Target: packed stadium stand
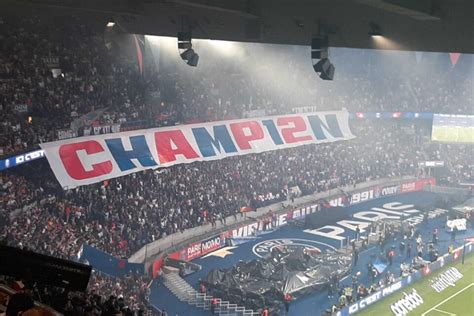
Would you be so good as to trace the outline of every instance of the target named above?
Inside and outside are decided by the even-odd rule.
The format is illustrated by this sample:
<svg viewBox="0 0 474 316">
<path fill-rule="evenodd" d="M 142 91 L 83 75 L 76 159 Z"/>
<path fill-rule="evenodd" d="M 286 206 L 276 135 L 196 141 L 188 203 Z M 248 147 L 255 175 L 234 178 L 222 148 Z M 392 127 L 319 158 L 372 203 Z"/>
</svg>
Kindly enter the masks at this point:
<svg viewBox="0 0 474 316">
<path fill-rule="evenodd" d="M 8 245 L 62 259 L 78 260 L 85 244 L 121 260 L 126 260 L 147 244 L 201 226 L 211 226 L 248 215 L 242 211 L 254 210 L 343 187 L 386 178 L 435 176 L 439 184 L 455 188 L 474 187 L 473 143 L 441 143 L 431 141 L 431 120 L 401 119 L 400 113 L 474 114 L 473 87 L 473 55 L 463 54 L 454 66 L 446 53 L 424 53 L 422 60 L 411 59 L 409 64 L 398 62 L 413 52 L 378 52 L 366 50 L 336 49 L 331 53 L 338 66 L 337 77 L 331 86 L 321 83 L 308 63 L 309 51 L 299 46 L 244 44 L 231 48 L 242 55 L 231 59 L 202 42 L 200 66 L 193 70 L 166 50 L 165 39 L 151 38 L 144 47 L 145 55 L 143 70 L 134 56 L 106 45 L 103 28 L 85 24 L 78 18 L 48 19 L 43 16 L 24 17 L 0 16 L 0 159 L 7 159 L 39 148 L 39 144 L 84 136 L 187 124 L 296 113 L 345 110 L 351 113 L 350 128 L 355 138 L 343 141 L 314 144 L 142 171 L 66 190 L 61 187 L 45 157 L 0 172 L 0 238 Z M 31 310 L 35 303 L 40 315 L 165 315 L 164 308 L 150 302 L 150 285 L 154 280 L 151 272 L 112 275 L 93 269 L 86 292 L 57 292 L 59 289 L 42 287 L 32 282 L 5 276 L 0 280 L 0 311 L 13 316 L 7 297 Z M 443 161 L 443 168 L 439 172 L 420 167 L 421 161 Z M 391 112 L 393 117 L 369 119 L 356 113 L 376 113 Z"/>
</svg>

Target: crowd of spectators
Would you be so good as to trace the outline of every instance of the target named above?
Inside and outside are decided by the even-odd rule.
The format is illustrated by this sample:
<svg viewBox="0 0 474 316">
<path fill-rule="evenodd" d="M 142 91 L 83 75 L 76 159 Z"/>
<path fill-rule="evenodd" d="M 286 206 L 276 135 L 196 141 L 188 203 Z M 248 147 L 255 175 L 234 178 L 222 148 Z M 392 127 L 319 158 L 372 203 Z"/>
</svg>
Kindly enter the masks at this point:
<svg viewBox="0 0 474 316">
<path fill-rule="evenodd" d="M 118 306 L 114 307 L 117 309 L 127 309 L 131 311 L 140 311 L 144 312 L 153 311 L 148 302 L 149 298 L 149 287 L 151 280 L 149 277 L 142 275 L 130 274 L 121 278 L 116 278 L 97 273 L 93 271 L 93 273 L 89 282 L 88 292 L 91 294 L 106 295 L 110 298 L 111 296 L 117 299 Z"/>
<path fill-rule="evenodd" d="M 303 195 L 378 178 L 415 174 L 421 153 L 417 152 L 413 137 L 407 136 L 403 130 L 380 126 L 367 125 L 355 128 L 358 137 L 348 142 L 308 146 L 239 157 L 233 157 L 218 161 L 180 165 L 154 171 L 146 171 L 92 185 L 64 191 L 59 186 L 44 161 L 30 164 L 40 176 L 31 178 L 28 165 L 14 170 L 19 187 L 13 182 L 9 172 L 2 174 L 2 183 L 4 187 L 4 211 L 11 211 L 27 205 L 32 205 L 29 209 L 13 219 L 3 229 L 14 244 L 28 244 L 38 250 L 50 254 L 72 257 L 77 253 L 78 248 L 85 241 L 114 255 L 127 257 L 143 245 L 167 235 L 237 214 L 243 206 L 258 207 L 288 199 L 288 189 L 297 186 Z M 43 239 L 46 231 L 49 240 Z"/>
<path fill-rule="evenodd" d="M 391 126 L 376 126 L 369 124 L 355 127 L 354 132 L 359 137 L 351 141 L 317 146 L 313 145 L 254 155 L 235 157 L 208 163 L 195 163 L 188 166 L 175 166 L 162 170 L 142 172 L 92 185 L 64 191 L 59 186 L 45 160 L 30 163 L 1 174 L 1 194 L 2 198 L 1 233 L 12 245 L 29 248 L 41 253 L 69 259 L 75 258 L 81 246 L 84 242 L 117 256 L 127 257 L 147 243 L 167 235 L 193 227 L 221 220 L 230 215 L 237 215 L 242 205 L 256 207 L 288 199 L 288 189 L 297 185 L 303 194 L 323 191 L 340 186 L 382 177 L 414 174 L 420 153 L 415 150 L 415 138 L 406 134 L 403 129 L 395 129 Z M 99 276 L 89 284 L 93 288 L 98 287 L 103 295 L 117 295 L 122 291 L 128 295 L 128 288 L 119 280 L 115 281 Z M 139 286 L 137 304 L 145 305 L 146 288 Z"/>
<path fill-rule="evenodd" d="M 7 235 L 9 241 L 16 245 L 29 247 L 46 254 L 73 259 L 84 242 L 117 256 L 128 257 L 145 244 L 174 233 L 197 226 L 224 220 L 227 216 L 237 215 L 242 207 L 259 207 L 291 198 L 289 189 L 295 187 L 304 195 L 378 178 L 418 174 L 418 162 L 432 159 L 443 160 L 447 164 L 446 175 L 452 182 L 473 178 L 469 152 L 463 145 L 436 145 L 429 142 L 420 146 L 418 137 L 396 124 L 359 124 L 352 129 L 358 137 L 350 141 L 318 145 L 311 145 L 259 154 L 227 158 L 223 160 L 174 166 L 169 168 L 142 172 L 67 191 L 61 189 L 45 161 L 34 162 L 1 174 L 1 235 Z M 444 147 L 457 149 L 461 153 L 445 152 Z M 442 153 L 443 157 L 429 156 L 433 153 Z"/>
<path fill-rule="evenodd" d="M 37 17 L 23 18 L 2 17 L 0 21 L 0 109 L 0 155 L 8 154 L 62 137 L 83 135 L 84 120 L 96 126 L 141 122 L 138 126 L 155 126 L 249 116 L 289 113 L 300 107 L 309 107 L 315 110 L 338 110 L 345 108 L 350 111 L 401 111 L 459 113 L 472 113 L 472 72 L 467 71 L 472 65 L 472 56 L 462 56 L 456 67 L 452 67 L 447 56 L 426 53 L 420 64 L 403 63 L 403 68 L 387 61 L 381 53 L 336 49 L 332 53 L 338 65 L 337 79 L 329 85 L 319 79 L 308 65 L 309 52 L 307 47 L 285 46 L 267 46 L 259 44 L 233 44 L 234 55 L 225 54 L 214 46 L 201 41 L 196 45 L 208 59 L 201 59 L 199 68 L 191 68 L 180 61 L 176 51 L 167 53 L 165 45 L 148 40 L 145 46 L 145 73 L 140 75 L 135 59 L 117 49 L 107 49 L 103 27 L 86 26 L 77 18 L 45 20 Z M 161 58 L 154 58 L 159 50 Z"/>
<path fill-rule="evenodd" d="M 440 181 L 452 185 L 456 185 L 464 182 L 467 186 L 474 178 L 474 161 L 472 158 L 473 146 L 468 144 L 455 144 L 430 142 L 426 144 L 425 152 L 426 151 L 428 160 L 441 161 L 445 162 L 444 168 L 437 174 Z"/>
<path fill-rule="evenodd" d="M 57 130 L 69 129 L 72 121 L 79 119 L 84 114 L 100 109 L 108 109 L 107 116 L 96 118 L 99 123 L 113 120 L 119 122 L 136 119 L 143 110 L 143 103 L 139 77 L 135 69 L 135 65 L 114 54 L 110 54 L 105 45 L 103 35 L 82 24 L 74 23 L 74 19 L 46 21 L 38 18 L 1 17 L 0 22 L 0 105 L 1 109 L 0 124 L 0 146 L 5 154 L 30 147 L 44 141 L 57 139 Z"/>
</svg>

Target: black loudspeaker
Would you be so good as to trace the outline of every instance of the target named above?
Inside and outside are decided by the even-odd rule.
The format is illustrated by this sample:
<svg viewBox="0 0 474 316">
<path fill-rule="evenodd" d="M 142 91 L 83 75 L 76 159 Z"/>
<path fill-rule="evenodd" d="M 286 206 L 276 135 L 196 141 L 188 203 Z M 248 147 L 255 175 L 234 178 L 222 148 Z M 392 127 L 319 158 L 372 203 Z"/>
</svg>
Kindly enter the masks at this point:
<svg viewBox="0 0 474 316">
<path fill-rule="evenodd" d="M 194 50 L 192 49 L 187 49 L 187 50 L 181 53 L 180 55 L 183 60 L 187 61 L 191 59 L 195 54 Z"/>
<path fill-rule="evenodd" d="M 32 284 L 36 283 L 44 285 L 56 286 L 62 288 L 73 291 L 85 291 L 87 287 L 91 273 L 92 267 L 87 265 L 53 257 L 39 254 L 29 251 L 7 246 L 0 246 L 0 274 L 14 277 L 22 279 L 28 284 Z"/>
<path fill-rule="evenodd" d="M 335 69 L 334 65 L 327 58 L 323 58 L 325 59 L 322 59 L 317 63 L 313 66 L 315 72 L 319 74 L 321 79 L 326 80 L 333 80 Z"/>
<path fill-rule="evenodd" d="M 193 53 L 195 54 L 188 60 L 187 64 L 191 66 L 196 67 L 198 63 L 199 59 L 199 55 L 197 53 Z"/>
</svg>

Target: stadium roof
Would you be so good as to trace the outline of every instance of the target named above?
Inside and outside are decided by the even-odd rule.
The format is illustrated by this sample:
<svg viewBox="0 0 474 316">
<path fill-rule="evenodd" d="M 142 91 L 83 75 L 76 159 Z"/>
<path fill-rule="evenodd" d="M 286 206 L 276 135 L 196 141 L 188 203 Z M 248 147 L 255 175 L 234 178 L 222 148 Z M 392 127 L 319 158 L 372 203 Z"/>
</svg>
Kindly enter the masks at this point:
<svg viewBox="0 0 474 316">
<path fill-rule="evenodd" d="M 309 45 L 312 35 L 317 34 L 320 27 L 330 33 L 330 46 L 360 48 L 380 48 L 427 51 L 474 53 L 474 33 L 473 35 L 474 0 L 280 0 L 122 0 L 5 0 L 1 6 L 4 13 L 9 8 L 15 11 L 54 14 L 83 14 L 105 22 L 112 19 L 127 32 L 168 36 L 175 36 L 185 20 L 191 27 L 194 38 L 287 44 Z M 370 23 L 375 23 L 387 40 L 381 45 L 369 37 Z"/>
</svg>

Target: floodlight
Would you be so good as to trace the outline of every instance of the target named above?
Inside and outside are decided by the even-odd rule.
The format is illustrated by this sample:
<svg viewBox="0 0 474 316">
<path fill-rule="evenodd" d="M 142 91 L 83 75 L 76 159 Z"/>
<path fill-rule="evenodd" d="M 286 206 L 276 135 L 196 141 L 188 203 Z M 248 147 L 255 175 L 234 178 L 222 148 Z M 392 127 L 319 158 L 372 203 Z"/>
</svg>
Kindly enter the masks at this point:
<svg viewBox="0 0 474 316">
<path fill-rule="evenodd" d="M 378 37 L 383 36 L 381 30 L 380 26 L 377 24 L 373 22 L 370 22 L 369 25 L 370 29 L 369 34 L 371 37 Z"/>
</svg>

